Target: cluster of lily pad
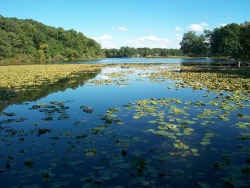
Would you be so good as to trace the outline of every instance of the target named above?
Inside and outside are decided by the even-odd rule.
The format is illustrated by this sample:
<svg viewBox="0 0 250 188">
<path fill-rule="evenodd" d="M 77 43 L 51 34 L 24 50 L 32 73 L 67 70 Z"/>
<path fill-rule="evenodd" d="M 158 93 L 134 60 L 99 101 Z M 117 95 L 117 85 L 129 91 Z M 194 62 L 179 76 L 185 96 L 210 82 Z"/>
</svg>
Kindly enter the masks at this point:
<svg viewBox="0 0 250 188">
<path fill-rule="evenodd" d="M 165 136 L 170 139 L 174 139 L 173 146 L 178 149 L 184 150 L 184 152 L 178 152 L 184 157 L 188 155 L 199 156 L 198 149 L 190 147 L 179 139 L 176 138 L 190 135 L 194 136 L 197 124 L 208 127 L 208 126 L 212 127 L 217 124 L 221 124 L 219 120 L 226 121 L 231 121 L 236 118 L 239 121 L 234 125 L 240 128 L 247 129 L 249 128 L 249 115 L 236 113 L 241 109 L 249 109 L 249 77 L 237 77 L 237 75 L 230 75 L 227 71 L 226 73 L 212 72 L 207 72 L 205 73 L 188 71 L 179 73 L 175 73 L 161 70 L 162 71 L 151 73 L 149 77 L 152 82 L 165 82 L 169 79 L 176 80 L 183 80 L 183 82 L 175 82 L 176 89 L 191 87 L 194 91 L 207 89 L 208 94 L 202 97 L 209 97 L 209 91 L 213 94 L 218 94 L 218 96 L 208 101 L 203 101 L 199 100 L 195 102 L 194 101 L 186 102 L 186 106 L 182 105 L 178 107 L 175 105 L 170 105 L 172 99 L 165 99 L 164 103 L 162 99 L 153 99 L 137 101 L 124 106 L 125 109 L 134 109 L 136 113 L 133 115 L 134 119 L 138 119 L 147 117 L 149 119 L 149 123 L 158 123 L 158 129 L 150 129 L 147 131 L 161 136 Z M 212 131 L 204 132 L 204 137 L 198 141 L 205 151 L 206 147 L 212 144 L 212 138 L 220 136 Z M 197 117 L 190 119 L 187 110 L 191 112 L 197 107 Z M 233 186 L 236 186 L 240 183 L 236 180 L 228 181 L 228 178 L 224 178 L 225 182 Z M 243 140 L 248 139 L 243 130 L 240 137 Z M 182 103 L 180 99 L 174 99 L 177 105 Z M 167 122 L 163 119 L 167 117 L 169 122 Z M 175 155 L 174 152 L 170 152 L 169 155 Z M 174 116 L 166 115 L 167 114 L 174 114 Z M 194 128 L 190 127 L 193 124 L 195 124 Z M 245 167 L 240 169 L 244 172 Z M 163 109 L 168 106 L 167 111 Z M 158 119 L 153 119 L 158 116 Z"/>
<path fill-rule="evenodd" d="M 235 94 L 241 94 L 249 96 L 250 88 L 250 81 L 249 83 L 250 77 L 248 71 L 248 69 L 244 70 L 219 70 L 199 71 L 194 67 L 180 67 L 183 71 L 179 73 L 171 72 L 167 70 L 163 70 L 152 73 L 149 77 L 152 81 L 164 82 L 168 79 L 177 80 L 182 80 L 174 85 L 178 88 L 192 87 L 194 91 L 199 90 L 207 89 L 210 91 L 218 92 L 225 91 L 229 91 Z M 235 74 L 239 72 L 243 72 L 244 76 L 237 74 Z"/>
<path fill-rule="evenodd" d="M 59 101 L 53 101 L 49 103 L 38 104 L 34 105 L 29 109 L 32 110 L 39 110 L 39 112 L 41 112 L 45 114 L 45 117 L 41 119 L 45 121 L 51 121 L 53 120 L 53 116 L 55 116 L 55 114 L 59 114 L 58 118 L 56 119 L 60 120 L 64 120 L 69 118 L 71 116 L 67 113 L 67 109 L 69 109 L 69 107 L 64 105 L 65 102 Z"/>
<path fill-rule="evenodd" d="M 75 113 L 79 116 L 74 121 L 69 113 L 70 105 L 64 101 L 55 101 L 28 106 L 28 110 L 38 112 L 43 115 L 41 123 L 30 123 L 27 117 L 20 119 L 16 113 L 5 111 L 0 115 L 6 119 L 0 122 L 1 145 L 6 151 L 0 151 L 0 177 L 12 177 L 22 186 L 32 186 L 31 179 L 37 179 L 40 185 L 55 187 L 71 186 L 94 187 L 120 186 L 125 185 L 132 187 L 152 187 L 163 186 L 172 187 L 176 186 L 183 187 L 188 182 L 195 186 L 204 187 L 247 187 L 250 183 L 249 178 L 250 166 L 249 133 L 250 129 L 249 96 L 247 89 L 249 78 L 231 78 L 225 79 L 228 75 L 216 73 L 186 72 L 171 72 L 163 67 L 151 67 L 143 65 L 134 65 L 131 72 L 128 65 L 123 65 L 124 70 L 122 72 L 106 74 L 111 80 L 129 80 L 129 75 L 135 76 L 137 81 L 148 79 L 152 82 L 172 82 L 173 86 L 166 89 L 179 89 L 190 87 L 195 91 L 206 90 L 199 99 L 185 100 L 181 98 L 149 98 L 133 101 L 118 107 L 111 107 L 103 114 L 97 114 L 93 106 L 80 105 Z M 15 126 L 20 122 L 30 125 L 30 129 L 22 130 L 22 126 Z M 229 86 L 220 83 L 213 87 L 214 80 L 225 81 Z M 88 87 L 98 84 L 99 79 L 92 79 Z M 145 72 L 136 73 L 133 69 L 141 69 Z M 100 85 L 106 85 L 105 81 L 100 81 Z M 64 121 L 68 126 L 59 130 L 58 127 L 65 127 Z M 236 79 L 236 85 L 232 85 Z M 243 85 L 239 86 L 240 81 Z"/>
<path fill-rule="evenodd" d="M 9 89 L 16 91 L 21 91 L 27 89 L 36 89 L 37 86 L 48 84 L 52 84 L 56 82 L 61 79 L 66 78 L 76 77 L 81 72 L 93 72 L 97 70 L 101 69 L 102 65 L 86 65 L 88 64 L 80 65 L 60 64 L 54 65 L 31 65 L 9 66 L 1 66 L 0 73 L 0 88 L 4 88 Z"/>
</svg>

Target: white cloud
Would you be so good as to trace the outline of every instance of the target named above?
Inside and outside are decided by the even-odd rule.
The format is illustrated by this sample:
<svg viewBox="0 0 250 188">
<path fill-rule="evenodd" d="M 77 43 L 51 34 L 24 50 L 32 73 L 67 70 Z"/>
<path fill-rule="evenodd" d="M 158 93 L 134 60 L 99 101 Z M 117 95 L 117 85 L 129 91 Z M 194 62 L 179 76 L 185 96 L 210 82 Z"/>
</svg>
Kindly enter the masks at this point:
<svg viewBox="0 0 250 188">
<path fill-rule="evenodd" d="M 112 39 L 113 39 L 113 36 L 112 35 L 108 35 L 104 34 L 106 35 L 102 35 L 98 37 L 93 37 L 93 39 L 97 41 L 97 42 L 101 44 L 102 48 L 117 48 L 116 44 L 114 43 Z"/>
<path fill-rule="evenodd" d="M 121 31 L 125 32 L 128 31 L 128 28 L 127 28 L 123 26 L 120 26 L 116 28 L 112 28 L 111 31 Z"/>
<path fill-rule="evenodd" d="M 175 29 L 175 31 L 179 31 L 183 30 L 183 29 L 177 26 Z"/>
<path fill-rule="evenodd" d="M 104 48 L 108 48 L 106 49 L 114 48 L 118 48 L 116 44 L 114 42 L 110 41 L 100 41 L 100 43 L 103 49 Z"/>
<path fill-rule="evenodd" d="M 176 37 L 177 41 L 180 41 L 178 42 L 182 41 L 183 35 L 181 34 L 176 34 Z"/>
<path fill-rule="evenodd" d="M 203 27 L 201 25 L 197 24 L 192 24 L 187 28 L 193 31 L 202 31 Z"/>
<path fill-rule="evenodd" d="M 132 46 L 136 48 L 141 47 L 158 48 L 156 47 L 163 48 L 168 48 L 169 46 L 169 42 L 170 40 L 166 38 L 159 38 L 155 36 L 148 36 L 146 37 L 142 37 L 128 40 L 128 46 Z"/>
<path fill-rule="evenodd" d="M 161 39 L 154 36 L 149 36 L 147 37 L 143 37 L 134 39 L 134 40 L 143 41 L 156 41 Z"/>
<path fill-rule="evenodd" d="M 228 24 L 221 23 L 223 24 L 220 24 L 221 27 L 224 27 Z"/>
<path fill-rule="evenodd" d="M 123 31 L 127 31 L 128 29 L 126 27 L 120 26 L 119 25 L 118 30 Z"/>
<path fill-rule="evenodd" d="M 205 29 L 205 27 L 206 27 L 209 25 L 204 22 L 200 23 L 202 24 L 192 24 L 188 26 L 188 28 L 189 30 L 199 32 Z"/>
<path fill-rule="evenodd" d="M 204 27 L 207 27 L 208 25 L 208 24 L 204 22 L 203 21 L 200 25 Z"/>
<path fill-rule="evenodd" d="M 109 40 L 113 39 L 112 35 L 101 35 L 103 36 L 95 37 L 94 38 L 94 39 L 99 41 L 100 40 Z"/>
</svg>

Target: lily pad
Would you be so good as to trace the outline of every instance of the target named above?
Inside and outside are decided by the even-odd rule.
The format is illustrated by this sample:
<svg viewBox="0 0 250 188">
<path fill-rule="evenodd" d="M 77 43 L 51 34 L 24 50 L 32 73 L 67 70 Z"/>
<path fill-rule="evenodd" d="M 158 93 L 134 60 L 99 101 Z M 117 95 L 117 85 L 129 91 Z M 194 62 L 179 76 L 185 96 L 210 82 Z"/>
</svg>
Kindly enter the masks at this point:
<svg viewBox="0 0 250 188">
<path fill-rule="evenodd" d="M 42 135 L 46 133 L 50 133 L 51 131 L 51 129 L 47 129 L 45 128 L 43 129 L 39 128 L 38 131 L 38 136 Z"/>
<path fill-rule="evenodd" d="M 89 150 L 85 150 L 84 153 L 86 156 L 92 156 L 96 155 L 97 151 L 96 149 L 87 149 Z"/>
<path fill-rule="evenodd" d="M 246 122 L 239 122 L 235 124 L 240 128 L 244 128 L 243 129 L 250 127 L 250 123 Z"/>
<path fill-rule="evenodd" d="M 90 113 L 94 112 L 93 107 L 83 106 L 79 107 L 84 111 L 82 112 Z"/>
<path fill-rule="evenodd" d="M 29 167 L 33 167 L 33 163 L 35 163 L 31 160 L 26 160 L 24 163 L 25 166 Z"/>
</svg>

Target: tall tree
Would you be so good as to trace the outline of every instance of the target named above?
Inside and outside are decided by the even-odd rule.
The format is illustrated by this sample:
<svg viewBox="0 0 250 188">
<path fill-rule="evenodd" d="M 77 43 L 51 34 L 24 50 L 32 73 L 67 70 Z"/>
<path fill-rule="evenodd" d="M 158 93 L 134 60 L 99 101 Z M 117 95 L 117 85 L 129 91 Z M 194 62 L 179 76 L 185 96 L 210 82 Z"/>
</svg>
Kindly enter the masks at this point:
<svg viewBox="0 0 250 188">
<path fill-rule="evenodd" d="M 243 24 L 242 25 L 240 33 L 240 43 L 242 48 L 241 51 L 241 57 L 245 58 L 250 59 L 250 22 L 246 22 Z"/>
<path fill-rule="evenodd" d="M 202 35 L 198 36 L 194 31 L 189 31 L 188 33 L 184 33 L 182 41 L 180 43 L 182 52 L 186 55 L 196 56 L 205 55 L 207 54 L 208 48 L 208 44 L 204 35 Z"/>
<path fill-rule="evenodd" d="M 214 31 L 212 32 L 210 41 L 212 54 L 216 55 L 233 56 L 239 56 L 240 51 L 241 53 L 242 47 L 240 41 L 240 34 L 241 26 L 237 24 L 233 23 L 223 27 L 214 29 Z"/>
</svg>

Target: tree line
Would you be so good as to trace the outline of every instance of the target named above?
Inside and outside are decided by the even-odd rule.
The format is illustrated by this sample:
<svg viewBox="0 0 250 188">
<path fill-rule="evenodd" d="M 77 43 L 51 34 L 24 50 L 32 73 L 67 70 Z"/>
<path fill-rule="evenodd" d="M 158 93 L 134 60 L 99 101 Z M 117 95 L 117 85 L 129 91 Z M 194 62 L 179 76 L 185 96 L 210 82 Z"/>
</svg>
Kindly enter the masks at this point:
<svg viewBox="0 0 250 188">
<path fill-rule="evenodd" d="M 250 59 L 250 22 L 246 22 L 242 24 L 233 23 L 219 28 L 216 28 L 212 31 L 206 29 L 203 33 L 199 35 L 192 31 L 184 33 L 182 41 L 180 43 L 181 49 L 150 48 L 135 48 L 126 46 L 119 49 L 102 49 L 100 44 L 94 40 L 87 37 L 82 33 L 74 30 L 65 30 L 60 27 L 58 28 L 47 26 L 39 22 L 29 19 L 24 20 L 15 18 L 7 18 L 0 15 L 0 64 L 11 63 L 25 63 L 29 61 L 34 62 L 42 62 L 48 60 L 54 61 L 59 60 L 87 59 L 103 57 L 111 58 L 120 57 L 166 57 L 187 55 L 188 56 L 228 56 L 238 58 L 243 58 Z"/>
<path fill-rule="evenodd" d="M 231 57 L 238 58 L 250 59 L 250 22 L 246 22 L 241 24 L 232 23 L 221 27 L 220 28 L 216 28 L 212 31 L 206 29 L 203 34 L 197 36 L 196 32 L 190 31 L 184 34 L 182 40 L 180 44 L 183 54 L 190 56 L 217 56 L 215 57 L 222 56 L 227 56 Z"/>
<path fill-rule="evenodd" d="M 165 57 L 178 56 L 182 56 L 182 53 L 180 49 L 174 49 L 156 48 L 146 48 L 148 47 L 140 48 L 136 48 L 125 46 L 127 47 L 122 47 L 119 49 L 103 49 L 106 57 L 109 58 L 114 58 L 133 57 Z"/>
<path fill-rule="evenodd" d="M 24 20 L 15 18 L 8 18 L 1 16 L 0 17 L 0 62 L 4 62 L 23 61 L 25 62 L 30 61 L 35 61 L 56 60 L 87 59 L 92 58 L 103 57 L 104 54 L 101 48 L 101 45 L 94 40 L 86 37 L 83 33 L 73 30 L 65 30 L 60 27 L 58 28 L 47 26 L 39 22 L 29 19 Z"/>
</svg>

